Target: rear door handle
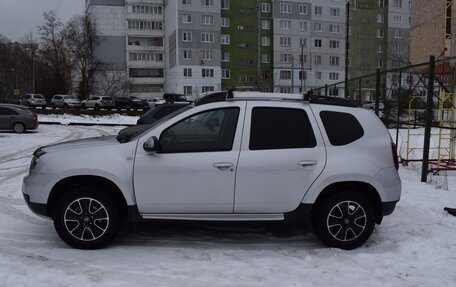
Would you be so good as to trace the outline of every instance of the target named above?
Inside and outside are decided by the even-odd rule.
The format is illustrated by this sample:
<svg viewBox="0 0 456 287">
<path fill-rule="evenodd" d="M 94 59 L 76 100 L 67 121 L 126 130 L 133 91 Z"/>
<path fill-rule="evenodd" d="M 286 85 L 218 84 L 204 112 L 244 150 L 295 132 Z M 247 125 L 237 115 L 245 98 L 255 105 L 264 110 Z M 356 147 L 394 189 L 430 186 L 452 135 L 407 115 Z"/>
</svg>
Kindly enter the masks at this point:
<svg viewBox="0 0 456 287">
<path fill-rule="evenodd" d="M 218 163 L 214 163 L 213 166 L 218 169 L 222 171 L 230 169 L 230 171 L 233 171 L 233 168 L 234 164 L 232 163 L 225 162 L 222 162 Z"/>
<path fill-rule="evenodd" d="M 298 165 L 304 166 L 302 167 L 309 166 L 313 166 L 317 164 L 317 162 L 312 160 L 302 160 L 304 161 L 300 161 L 299 160 Z"/>
</svg>

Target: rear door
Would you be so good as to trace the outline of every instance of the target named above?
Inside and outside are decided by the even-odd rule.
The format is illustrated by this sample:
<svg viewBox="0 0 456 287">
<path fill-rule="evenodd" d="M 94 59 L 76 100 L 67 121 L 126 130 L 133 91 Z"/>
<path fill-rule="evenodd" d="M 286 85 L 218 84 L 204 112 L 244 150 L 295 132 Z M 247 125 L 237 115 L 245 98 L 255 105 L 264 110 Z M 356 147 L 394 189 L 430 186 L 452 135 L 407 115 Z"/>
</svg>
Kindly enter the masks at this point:
<svg viewBox="0 0 456 287">
<path fill-rule="evenodd" d="M 300 203 L 305 193 L 321 173 L 326 163 L 326 154 L 323 141 L 310 107 L 304 103 L 281 103 L 280 109 L 275 102 L 267 102 L 261 103 L 249 102 L 247 106 L 245 125 L 241 150 L 236 177 L 234 213 L 283 213 L 296 209 Z"/>
</svg>

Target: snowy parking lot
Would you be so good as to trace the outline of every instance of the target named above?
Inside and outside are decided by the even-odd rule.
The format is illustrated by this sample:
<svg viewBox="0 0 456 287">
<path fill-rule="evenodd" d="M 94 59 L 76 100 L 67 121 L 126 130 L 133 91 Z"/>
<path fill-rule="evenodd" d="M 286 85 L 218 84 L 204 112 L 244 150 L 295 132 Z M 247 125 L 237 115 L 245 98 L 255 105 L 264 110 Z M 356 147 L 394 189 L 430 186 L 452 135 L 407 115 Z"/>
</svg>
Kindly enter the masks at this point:
<svg viewBox="0 0 456 287">
<path fill-rule="evenodd" d="M 443 211 L 444 206 L 456 207 L 456 174 L 449 174 L 449 190 L 437 189 L 432 185 L 420 183 L 418 171 L 401 167 L 400 172 L 403 183 L 402 198 L 393 214 L 386 217 L 364 246 L 350 252 L 324 247 L 308 227 L 294 227 L 293 233 L 287 236 L 275 234 L 274 225 L 245 223 L 200 224 L 196 223 L 152 223 L 136 225 L 129 234 L 123 233 L 108 248 L 92 251 L 72 249 L 62 242 L 54 230 L 52 221 L 37 217 L 27 207 L 22 197 L 21 189 L 22 179 L 27 173 L 33 151 L 41 145 L 88 137 L 116 134 L 122 127 L 92 126 L 41 125 L 37 130 L 18 135 L 10 132 L 0 132 L 0 286 L 232 286 L 454 286 L 456 279 L 456 218 Z"/>
</svg>

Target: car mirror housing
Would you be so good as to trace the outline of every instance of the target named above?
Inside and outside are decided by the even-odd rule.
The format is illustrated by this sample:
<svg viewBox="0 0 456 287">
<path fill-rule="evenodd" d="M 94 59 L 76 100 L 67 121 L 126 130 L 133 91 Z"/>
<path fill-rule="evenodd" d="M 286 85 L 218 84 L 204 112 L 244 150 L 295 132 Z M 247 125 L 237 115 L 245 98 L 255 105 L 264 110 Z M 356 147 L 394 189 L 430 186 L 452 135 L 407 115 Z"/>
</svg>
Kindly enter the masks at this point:
<svg viewBox="0 0 456 287">
<path fill-rule="evenodd" d="M 146 152 L 154 152 L 158 151 L 158 149 L 159 145 L 157 137 L 154 136 L 150 138 L 145 142 L 144 141 L 143 147 Z"/>
</svg>

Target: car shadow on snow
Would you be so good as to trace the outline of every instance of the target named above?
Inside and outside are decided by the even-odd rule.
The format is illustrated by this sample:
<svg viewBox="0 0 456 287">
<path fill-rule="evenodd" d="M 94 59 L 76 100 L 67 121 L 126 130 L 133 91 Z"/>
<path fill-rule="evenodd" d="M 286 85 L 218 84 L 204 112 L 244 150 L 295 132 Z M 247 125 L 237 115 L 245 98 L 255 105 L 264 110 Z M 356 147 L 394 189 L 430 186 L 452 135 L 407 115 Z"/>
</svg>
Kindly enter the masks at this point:
<svg viewBox="0 0 456 287">
<path fill-rule="evenodd" d="M 301 248 L 308 246 L 308 249 L 318 248 L 322 248 L 323 246 L 314 234 L 309 224 L 281 222 L 192 222 L 156 221 L 154 222 L 138 223 L 130 225 L 129 232 L 122 232 L 114 243 L 119 245 L 175 247 L 181 247 L 225 249 L 251 249 L 252 246 L 262 249 L 274 249 L 293 246 Z"/>
</svg>

